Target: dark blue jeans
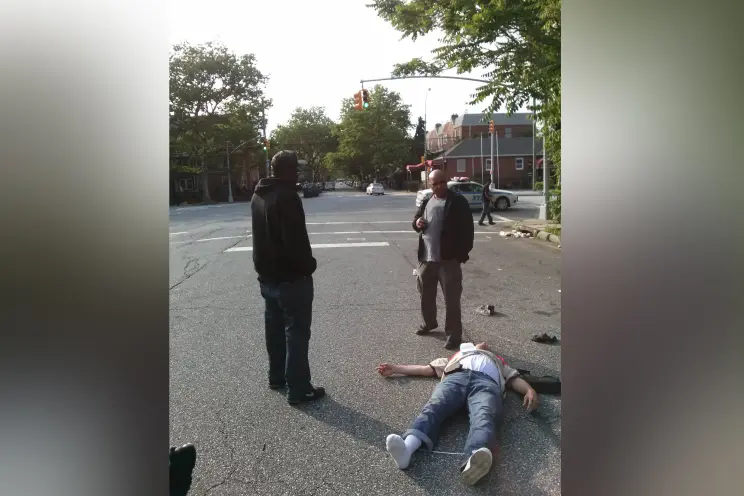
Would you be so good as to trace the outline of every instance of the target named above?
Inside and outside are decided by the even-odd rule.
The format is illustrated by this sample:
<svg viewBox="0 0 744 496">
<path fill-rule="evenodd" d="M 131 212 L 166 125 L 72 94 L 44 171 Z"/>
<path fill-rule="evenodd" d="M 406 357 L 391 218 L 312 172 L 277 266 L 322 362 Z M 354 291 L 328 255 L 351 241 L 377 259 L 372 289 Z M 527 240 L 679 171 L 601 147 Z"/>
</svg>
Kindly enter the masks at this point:
<svg viewBox="0 0 744 496">
<path fill-rule="evenodd" d="M 500 386 L 486 374 L 469 370 L 462 370 L 446 376 L 436 387 L 430 399 L 413 423 L 410 429 L 403 434 L 404 438 L 411 434 L 417 436 L 429 450 L 433 449 L 443 421 L 466 405 L 469 413 L 470 426 L 464 452 L 468 458 L 473 451 L 485 446 L 493 451 L 491 444 L 495 439 L 503 417 L 502 396 Z"/>
<path fill-rule="evenodd" d="M 314 293 L 313 281 L 310 276 L 290 283 L 270 284 L 260 282 L 261 294 L 265 300 L 265 337 L 269 360 L 269 381 L 273 384 L 281 384 L 286 381 L 288 389 L 303 392 L 311 388 L 311 381 L 308 356 L 309 342 L 311 334 L 312 308 Z"/>
<path fill-rule="evenodd" d="M 484 200 L 483 202 L 482 200 L 482 208 L 483 208 L 481 217 L 480 218 L 479 223 L 483 223 L 484 219 L 485 221 L 486 215 L 488 218 L 490 223 L 492 223 L 493 219 L 491 215 L 491 211 L 492 205 L 489 201 Z"/>
</svg>

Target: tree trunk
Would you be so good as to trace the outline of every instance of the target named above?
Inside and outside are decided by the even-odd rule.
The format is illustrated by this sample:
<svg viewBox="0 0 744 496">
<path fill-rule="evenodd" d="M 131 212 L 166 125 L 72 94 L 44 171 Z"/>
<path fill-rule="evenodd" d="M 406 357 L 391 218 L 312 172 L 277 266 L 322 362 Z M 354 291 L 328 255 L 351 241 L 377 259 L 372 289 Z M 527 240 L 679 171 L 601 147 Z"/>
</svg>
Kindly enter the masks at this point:
<svg viewBox="0 0 744 496">
<path fill-rule="evenodd" d="M 211 201 L 211 198 L 209 190 L 209 178 L 208 171 L 203 158 L 200 159 L 202 172 L 201 175 L 202 175 L 203 195 L 203 199 L 207 201 Z"/>
</svg>

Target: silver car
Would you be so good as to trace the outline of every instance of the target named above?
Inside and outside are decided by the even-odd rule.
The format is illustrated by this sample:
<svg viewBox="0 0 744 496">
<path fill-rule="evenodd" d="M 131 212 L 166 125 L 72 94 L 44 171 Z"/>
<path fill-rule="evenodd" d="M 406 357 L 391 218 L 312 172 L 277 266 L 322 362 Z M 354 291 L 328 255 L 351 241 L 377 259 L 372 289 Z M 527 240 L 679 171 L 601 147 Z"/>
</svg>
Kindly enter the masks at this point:
<svg viewBox="0 0 744 496">
<path fill-rule="evenodd" d="M 447 187 L 452 191 L 463 196 L 467 199 L 471 209 L 482 209 L 482 199 L 483 185 L 466 179 L 458 179 L 456 178 L 448 182 Z M 498 189 L 490 187 L 491 200 L 495 210 L 503 211 L 514 205 L 518 202 L 518 196 L 507 190 Z M 416 198 L 416 208 L 420 207 L 421 203 L 432 195 L 432 189 L 427 189 L 418 192 Z"/>
</svg>

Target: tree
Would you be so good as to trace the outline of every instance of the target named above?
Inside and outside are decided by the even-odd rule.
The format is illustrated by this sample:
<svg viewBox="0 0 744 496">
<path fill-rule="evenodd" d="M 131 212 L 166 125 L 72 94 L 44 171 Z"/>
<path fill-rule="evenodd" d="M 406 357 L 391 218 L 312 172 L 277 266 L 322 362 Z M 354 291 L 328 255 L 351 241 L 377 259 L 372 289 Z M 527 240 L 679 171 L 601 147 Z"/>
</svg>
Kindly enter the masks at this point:
<svg viewBox="0 0 744 496">
<path fill-rule="evenodd" d="M 343 99 L 341 121 L 336 127 L 334 134 L 338 139 L 338 151 L 326 155 L 326 164 L 340 176 L 347 177 L 355 177 L 362 180 L 381 177 L 389 173 L 391 169 L 405 164 L 409 159 L 411 153 L 409 131 L 411 127 L 409 106 L 404 104 L 399 94 L 378 85 L 374 87 L 370 93 L 370 107 L 362 111 L 354 110 L 352 98 Z"/>
<path fill-rule="evenodd" d="M 404 36 L 415 39 L 433 31 L 443 31 L 442 46 L 435 48 L 431 62 L 419 58 L 394 66 L 393 76 L 420 75 L 437 75 L 448 69 L 456 69 L 459 74 L 481 69 L 489 82 L 476 89 L 471 104 L 489 101 L 486 112 L 490 113 L 504 107 L 510 114 L 535 99 L 538 119 L 543 123 L 547 156 L 560 177 L 560 123 L 561 49 L 560 0 L 515 0 L 499 2 L 486 2 L 478 0 L 376 0 L 370 6 Z"/>
<path fill-rule="evenodd" d="M 415 161 L 414 163 L 418 163 L 424 155 L 426 150 L 425 142 L 426 140 L 426 128 L 424 120 L 422 117 L 418 117 L 418 122 L 414 133 L 412 146 L 412 150 Z"/>
<path fill-rule="evenodd" d="M 170 79 L 170 89 L 171 149 L 190 155 L 195 168 L 202 173 L 205 199 L 209 200 L 208 175 L 209 160 L 216 158 L 220 163 L 224 159 L 226 142 L 236 145 L 247 140 L 254 146 L 259 142 L 260 111 L 271 105 L 264 97 L 262 88 L 268 79 L 257 69 L 254 55 L 250 54 L 238 56 L 219 43 L 209 42 L 201 45 L 181 44 L 173 46 L 169 61 Z"/>
<path fill-rule="evenodd" d="M 326 115 L 324 107 L 311 107 L 306 109 L 298 108 L 292 114 L 287 124 L 279 126 L 272 134 L 272 141 L 278 145 L 278 149 L 292 149 L 298 152 L 299 158 L 307 161 L 307 168 L 312 178 L 312 182 L 317 182 L 321 177 L 326 166 L 324 159 L 327 154 L 336 150 L 337 146 L 337 140 L 333 133 L 335 123 Z"/>
</svg>

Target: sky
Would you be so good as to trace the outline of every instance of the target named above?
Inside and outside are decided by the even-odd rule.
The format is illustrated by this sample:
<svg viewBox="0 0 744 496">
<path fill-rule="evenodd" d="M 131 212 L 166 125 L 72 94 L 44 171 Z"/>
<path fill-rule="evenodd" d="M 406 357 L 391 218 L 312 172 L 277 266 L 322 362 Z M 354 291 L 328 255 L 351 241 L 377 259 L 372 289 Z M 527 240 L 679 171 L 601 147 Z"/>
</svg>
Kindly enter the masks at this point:
<svg viewBox="0 0 744 496">
<path fill-rule="evenodd" d="M 413 42 L 409 39 L 401 40 L 401 35 L 377 15 L 374 9 L 366 7 L 373 0 L 279 0 L 269 1 L 201 0 L 170 0 L 169 9 L 170 45 L 185 41 L 195 44 L 211 41 L 220 41 L 238 54 L 252 53 L 256 56 L 258 69 L 270 77 L 265 92 L 274 103 L 268 114 L 268 132 L 287 122 L 293 110 L 298 107 L 322 106 L 333 120 L 339 120 L 341 99 L 350 97 L 361 88 L 360 80 L 389 77 L 394 65 L 418 57 L 429 61 L 431 50 L 439 46 L 436 35 L 420 38 Z M 486 103 L 473 106 L 467 105 L 479 82 L 427 79 L 404 80 L 367 83 L 365 88 L 379 83 L 399 93 L 405 103 L 411 105 L 412 122 L 426 115 L 427 128 L 432 130 L 437 122 L 444 123 L 452 114 L 479 113 L 487 107 Z M 481 73 L 461 75 L 479 78 Z"/>
</svg>

